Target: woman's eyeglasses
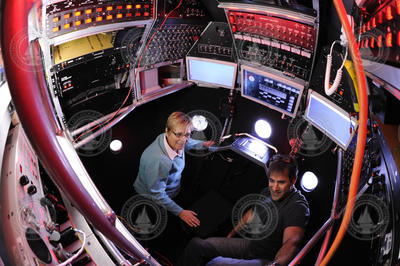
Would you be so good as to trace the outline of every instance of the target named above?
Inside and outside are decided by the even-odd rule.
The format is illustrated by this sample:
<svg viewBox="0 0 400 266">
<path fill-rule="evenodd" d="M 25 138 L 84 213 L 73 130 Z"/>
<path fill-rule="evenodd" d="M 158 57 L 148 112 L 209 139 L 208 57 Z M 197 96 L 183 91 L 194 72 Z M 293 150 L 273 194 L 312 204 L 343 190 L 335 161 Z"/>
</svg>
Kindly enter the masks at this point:
<svg viewBox="0 0 400 266">
<path fill-rule="evenodd" d="M 178 138 L 183 138 L 183 137 L 187 138 L 187 139 L 191 137 L 192 133 L 186 133 L 186 134 L 179 132 L 177 133 L 171 130 L 172 133 Z"/>
</svg>

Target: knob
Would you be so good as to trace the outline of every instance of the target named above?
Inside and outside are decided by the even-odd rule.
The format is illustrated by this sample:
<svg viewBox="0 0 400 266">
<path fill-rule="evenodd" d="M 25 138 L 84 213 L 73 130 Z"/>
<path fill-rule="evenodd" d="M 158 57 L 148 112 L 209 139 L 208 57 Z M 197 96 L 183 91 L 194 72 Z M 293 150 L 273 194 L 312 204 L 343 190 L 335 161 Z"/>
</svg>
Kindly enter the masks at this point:
<svg viewBox="0 0 400 266">
<path fill-rule="evenodd" d="M 32 185 L 28 187 L 27 191 L 29 195 L 34 195 L 37 191 L 37 189 L 35 185 Z"/>
<path fill-rule="evenodd" d="M 24 186 L 28 184 L 29 182 L 29 178 L 25 175 L 23 175 L 21 176 L 19 181 L 21 186 Z"/>
<path fill-rule="evenodd" d="M 235 21 L 234 16 L 232 15 L 230 15 L 229 17 L 229 21 L 232 25 Z"/>
<path fill-rule="evenodd" d="M 237 30 L 237 27 L 234 25 L 232 25 L 232 31 L 234 34 Z"/>
</svg>

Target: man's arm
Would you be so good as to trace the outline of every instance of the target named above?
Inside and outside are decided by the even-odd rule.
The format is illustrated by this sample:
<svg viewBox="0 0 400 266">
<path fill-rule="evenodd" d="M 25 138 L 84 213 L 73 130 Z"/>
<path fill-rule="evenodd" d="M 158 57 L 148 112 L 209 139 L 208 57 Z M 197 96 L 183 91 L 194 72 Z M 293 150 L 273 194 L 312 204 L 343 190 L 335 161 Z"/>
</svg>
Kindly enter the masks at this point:
<svg viewBox="0 0 400 266">
<path fill-rule="evenodd" d="M 242 229 L 244 225 L 248 223 L 252 220 L 254 216 L 253 215 L 253 209 L 251 209 L 247 211 L 239 222 L 232 230 L 227 236 L 229 238 L 233 237 L 238 231 Z"/>
<path fill-rule="evenodd" d="M 288 265 L 289 263 L 294 257 L 298 251 L 299 247 L 304 235 L 304 228 L 297 226 L 290 226 L 285 228 L 283 236 L 283 242 L 282 246 L 278 251 L 275 257 L 274 262 L 280 263 L 278 264 L 280 265 Z"/>
</svg>

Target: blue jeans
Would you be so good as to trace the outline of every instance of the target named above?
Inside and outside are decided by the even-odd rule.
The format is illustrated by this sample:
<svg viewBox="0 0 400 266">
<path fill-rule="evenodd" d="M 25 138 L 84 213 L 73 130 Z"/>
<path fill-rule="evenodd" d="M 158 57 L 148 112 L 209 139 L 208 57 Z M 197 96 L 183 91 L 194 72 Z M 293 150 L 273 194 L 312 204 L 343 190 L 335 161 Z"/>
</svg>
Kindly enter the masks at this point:
<svg viewBox="0 0 400 266">
<path fill-rule="evenodd" d="M 250 260 L 240 259 L 227 258 L 223 257 L 216 257 L 207 263 L 206 266 L 263 266 L 270 262 L 271 261 L 269 261 L 265 259 L 254 259 Z"/>
<path fill-rule="evenodd" d="M 211 261 L 209 265 L 239 265 L 241 264 L 228 264 L 231 263 L 239 263 L 244 262 L 241 265 L 263 265 L 263 260 L 253 260 L 256 259 L 252 254 L 250 247 L 250 241 L 246 239 L 236 238 L 212 237 L 213 238 L 201 239 L 195 236 L 186 247 L 178 263 L 179 266 L 197 266 L 204 265 L 208 262 Z M 259 264 L 249 264 L 251 261 Z M 239 260 L 233 260 L 229 258 L 237 259 Z"/>
</svg>

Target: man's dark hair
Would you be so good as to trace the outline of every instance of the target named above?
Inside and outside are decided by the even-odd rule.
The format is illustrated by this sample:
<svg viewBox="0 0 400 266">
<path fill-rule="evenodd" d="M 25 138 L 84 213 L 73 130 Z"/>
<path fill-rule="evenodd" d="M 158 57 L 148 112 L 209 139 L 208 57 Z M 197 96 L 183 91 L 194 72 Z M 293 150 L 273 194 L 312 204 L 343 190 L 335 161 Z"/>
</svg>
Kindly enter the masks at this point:
<svg viewBox="0 0 400 266">
<path fill-rule="evenodd" d="M 272 156 L 269 160 L 266 165 L 267 167 L 267 177 L 269 178 L 271 173 L 274 172 L 285 173 L 287 168 L 289 179 L 291 181 L 297 176 L 298 172 L 298 168 L 296 159 L 292 156 L 286 155 L 277 154 L 277 155 Z"/>
</svg>

